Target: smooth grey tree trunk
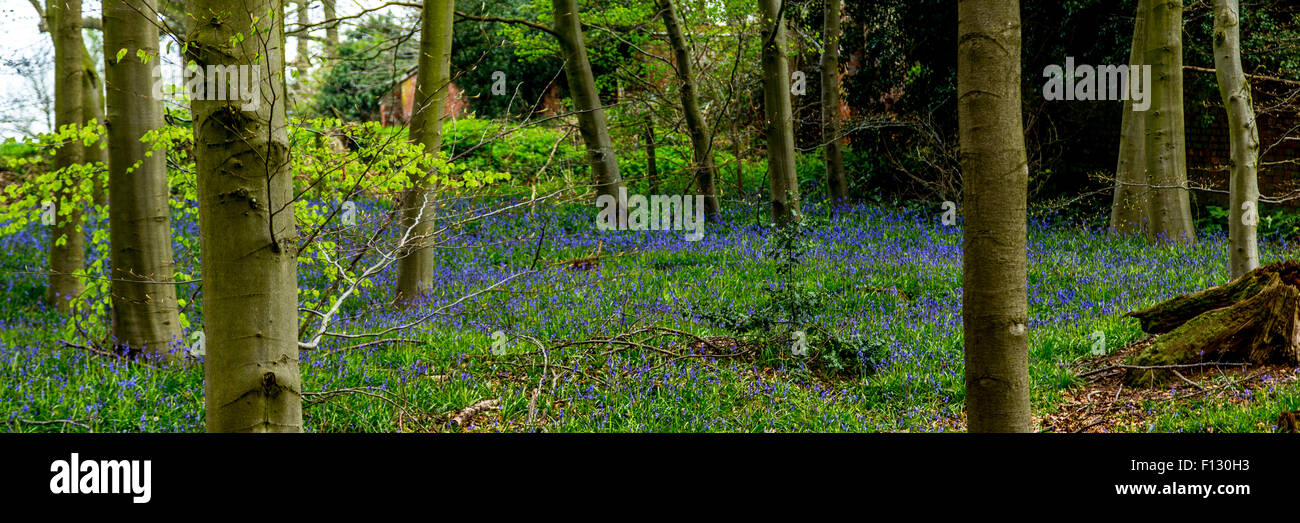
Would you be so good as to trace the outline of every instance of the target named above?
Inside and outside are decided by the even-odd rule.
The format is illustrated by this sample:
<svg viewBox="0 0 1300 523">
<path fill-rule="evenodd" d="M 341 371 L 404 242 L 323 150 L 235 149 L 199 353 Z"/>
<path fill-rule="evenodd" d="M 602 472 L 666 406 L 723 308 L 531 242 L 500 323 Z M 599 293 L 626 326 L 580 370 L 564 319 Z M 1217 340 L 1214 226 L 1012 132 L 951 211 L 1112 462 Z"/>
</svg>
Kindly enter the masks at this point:
<svg viewBox="0 0 1300 523">
<path fill-rule="evenodd" d="M 427 154 L 437 154 L 440 150 L 445 102 L 450 81 L 450 62 L 455 1 L 447 0 L 426 1 L 422 14 L 421 45 L 413 113 L 408 134 L 412 142 L 424 145 Z M 403 250 L 403 255 L 398 264 L 398 281 L 397 294 L 401 300 L 411 300 L 430 289 L 435 268 L 432 250 L 427 247 L 428 237 L 433 230 L 433 198 L 430 180 L 425 178 L 403 194 L 402 233 L 410 228 L 417 244 Z"/>
<path fill-rule="evenodd" d="M 800 221 L 800 198 L 795 166 L 792 109 L 790 95 L 790 75 L 787 56 L 787 47 L 784 18 L 790 13 L 781 9 L 782 0 L 759 0 L 762 28 L 762 66 L 767 156 L 772 220 L 777 226 L 782 227 Z"/>
<path fill-rule="evenodd" d="M 296 56 L 294 65 L 297 75 L 297 81 L 300 85 L 307 82 L 310 68 L 310 48 L 311 36 L 310 31 L 303 30 L 297 34 L 296 43 Z M 304 28 L 310 24 L 309 7 L 310 0 L 295 0 L 296 21 L 297 27 Z"/>
<path fill-rule="evenodd" d="M 337 18 L 336 9 L 336 0 L 322 0 L 324 20 L 328 23 L 325 25 L 326 31 L 325 49 L 328 60 L 332 63 L 337 60 L 340 41 L 338 29 L 338 22 L 328 22 Z"/>
<path fill-rule="evenodd" d="M 693 64 L 681 22 L 672 0 L 656 0 L 657 6 L 663 19 L 670 46 L 674 54 L 677 78 L 680 85 L 680 96 L 687 128 L 693 151 L 695 184 L 698 194 L 704 195 L 705 213 L 709 220 L 716 220 L 719 212 L 719 205 L 715 183 L 715 167 L 712 151 L 712 143 L 708 126 L 700 110 Z"/>
<path fill-rule="evenodd" d="M 81 125 L 84 121 L 84 44 L 81 32 L 82 8 L 81 0 L 49 0 L 47 4 L 48 25 L 54 43 L 55 59 L 55 125 L 61 128 L 68 125 Z M 48 254 L 49 282 L 46 292 L 46 302 L 62 311 L 70 310 L 72 301 L 83 292 L 84 283 L 75 273 L 84 268 L 84 229 L 82 223 L 82 203 L 75 195 L 75 191 L 64 189 L 48 196 L 51 201 L 56 202 L 58 213 L 56 224 L 52 228 Z M 60 145 L 54 156 L 53 167 L 59 169 L 82 163 L 84 159 L 84 146 L 80 140 L 71 140 Z M 79 182 L 79 180 L 64 180 L 65 187 Z"/>
<path fill-rule="evenodd" d="M 112 279 L 113 330 L 117 343 L 126 345 L 131 352 L 145 352 L 171 359 L 178 358 L 170 349 L 181 337 L 174 278 L 175 266 L 173 256 L 169 210 L 169 192 L 163 151 L 148 154 L 148 146 L 140 140 L 146 133 L 163 126 L 162 101 L 152 96 L 153 68 L 160 66 L 159 31 L 153 20 L 141 14 L 156 12 L 157 0 L 103 0 L 103 21 L 108 143 L 109 193 L 113 203 L 109 208 Z M 152 57 L 147 63 L 137 58 L 137 50 Z M 120 48 L 127 51 L 120 62 L 115 57 Z"/>
<path fill-rule="evenodd" d="M 1189 193 L 1187 187 L 1183 102 L 1182 59 L 1182 0 L 1151 0 L 1151 10 L 1146 17 L 1146 62 L 1152 66 L 1151 106 L 1146 113 L 1145 161 L 1152 194 L 1148 202 L 1150 224 L 1148 235 L 1153 239 L 1178 243 L 1194 243 L 1196 239 L 1190 210 Z"/>
<path fill-rule="evenodd" d="M 1214 55 L 1216 74 L 1227 115 L 1230 144 L 1230 202 L 1229 217 L 1230 271 L 1234 280 L 1259 266 L 1259 255 L 1256 236 L 1258 218 L 1259 192 L 1257 182 L 1259 139 L 1250 86 L 1243 70 L 1240 53 L 1240 21 L 1238 0 L 1214 0 Z"/>
<path fill-rule="evenodd" d="M 294 192 L 290 169 L 286 108 L 284 20 L 275 14 L 284 13 L 283 0 L 190 0 L 188 10 L 194 17 L 187 56 L 201 67 L 209 65 L 257 67 L 261 72 L 255 92 L 257 105 L 246 110 L 242 100 L 191 100 L 198 185 L 204 319 L 206 342 L 205 380 L 206 430 L 210 432 L 300 432 L 302 425 L 297 318 L 297 234 L 292 202 Z M 243 39 L 231 45 L 237 34 Z"/>
<path fill-rule="evenodd" d="M 104 84 L 97 71 L 93 60 L 89 51 L 83 47 L 83 86 L 82 90 L 83 98 L 83 107 L 82 116 L 83 124 L 88 124 L 92 121 L 98 122 L 102 126 L 105 122 L 105 101 L 103 93 Z M 88 146 L 83 144 L 83 162 L 107 164 L 107 153 L 104 139 L 101 135 L 100 140 Z M 97 171 L 94 177 L 94 185 L 92 191 L 92 200 L 96 206 L 102 206 L 108 203 L 107 192 L 105 185 L 107 175 L 101 171 Z"/>
<path fill-rule="evenodd" d="M 1028 171 L 1021 113 L 1021 32 L 1018 0 L 959 0 L 958 5 L 958 108 L 960 153 L 964 184 L 963 315 L 967 425 L 969 432 L 1029 432 L 1031 427 L 1028 367 L 1026 222 Z"/>
<path fill-rule="evenodd" d="M 1148 187 L 1144 152 L 1145 146 L 1146 114 L 1133 111 L 1134 100 L 1130 96 L 1123 105 L 1120 142 L 1116 173 L 1116 182 L 1108 231 L 1112 235 L 1129 235 L 1142 234 L 1148 226 L 1148 198 L 1150 191 Z M 1145 48 L 1146 35 L 1145 18 L 1150 8 L 1150 0 L 1138 0 L 1129 61 L 1131 75 L 1134 67 L 1145 63 Z M 1142 86 L 1150 92 L 1151 86 Z"/>
<path fill-rule="evenodd" d="M 560 45 L 566 77 L 579 122 L 579 130 L 585 145 L 592 176 L 592 182 L 598 194 L 605 194 L 617 197 L 622 184 L 618 163 L 609 132 L 605 115 L 587 55 L 576 0 L 553 0 L 554 20 L 554 32 Z"/>
</svg>

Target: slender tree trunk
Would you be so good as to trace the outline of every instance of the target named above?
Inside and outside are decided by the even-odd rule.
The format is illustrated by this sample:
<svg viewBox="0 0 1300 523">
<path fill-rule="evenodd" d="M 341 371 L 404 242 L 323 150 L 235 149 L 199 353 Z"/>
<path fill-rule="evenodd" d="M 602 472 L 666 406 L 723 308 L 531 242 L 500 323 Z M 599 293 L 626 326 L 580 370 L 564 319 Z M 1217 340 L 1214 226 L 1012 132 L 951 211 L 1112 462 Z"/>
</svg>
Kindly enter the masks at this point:
<svg viewBox="0 0 1300 523">
<path fill-rule="evenodd" d="M 325 49 L 328 60 L 332 63 L 336 61 L 338 57 L 338 49 L 340 42 L 337 22 L 329 22 L 337 18 L 336 9 L 336 0 L 322 0 L 323 12 L 324 18 L 327 23 L 325 24 L 326 32 Z"/>
<path fill-rule="evenodd" d="M 1130 235 L 1143 233 L 1148 223 L 1148 197 L 1149 193 L 1144 152 L 1146 115 L 1142 112 L 1133 111 L 1134 100 L 1130 96 L 1123 105 L 1120 143 L 1116 174 L 1116 185 L 1112 205 L 1109 229 L 1110 235 Z M 1145 18 L 1150 8 L 1150 0 L 1139 0 L 1136 10 L 1135 23 L 1129 60 L 1130 74 L 1139 74 L 1141 64 L 1145 64 L 1146 30 Z M 1151 86 L 1142 86 L 1147 92 L 1151 92 Z"/>
<path fill-rule="evenodd" d="M 87 124 L 92 120 L 97 122 L 101 125 L 105 123 L 105 112 L 103 90 L 103 82 L 98 73 L 89 51 L 83 48 L 83 90 L 83 106 L 82 123 Z M 107 163 L 107 154 L 103 137 L 90 146 L 84 146 L 83 155 L 83 161 L 87 163 L 97 162 L 102 165 Z M 101 171 L 94 174 L 94 185 L 92 191 L 92 198 L 95 205 L 100 206 L 107 204 L 106 175 Z"/>
<path fill-rule="evenodd" d="M 732 137 L 735 162 L 735 179 L 737 195 L 740 199 L 745 197 L 745 191 L 743 177 L 743 171 L 744 163 L 741 155 L 742 151 L 742 130 L 739 123 L 740 117 L 738 104 L 735 109 L 735 113 L 732 118 Z"/>
<path fill-rule="evenodd" d="M 718 216 L 719 206 L 715 184 L 715 166 L 712 153 L 712 144 L 707 125 L 699 106 L 693 65 L 680 20 L 672 0 L 656 0 L 664 22 L 670 46 L 673 51 L 676 63 L 676 74 L 680 84 L 680 95 L 685 117 L 685 121 L 693 149 L 695 184 L 699 193 L 705 196 L 705 213 L 709 220 L 716 220 Z"/>
<path fill-rule="evenodd" d="M 103 0 L 103 23 L 106 96 L 108 103 L 108 159 L 110 192 L 113 202 L 109 209 L 113 318 L 114 336 L 132 352 L 142 351 L 171 359 L 177 357 L 169 349 L 181 336 L 175 287 L 172 283 L 175 269 L 173 256 L 169 210 L 169 194 L 163 153 L 147 154 L 149 148 L 140 140 L 145 133 L 163 127 L 162 102 L 152 95 L 153 68 L 160 67 L 159 31 L 153 20 L 140 13 L 155 13 L 158 0 Z M 137 58 L 137 50 L 152 57 L 147 63 Z M 115 56 L 120 48 L 127 51 L 120 62 Z"/>
<path fill-rule="evenodd" d="M 1240 49 L 1239 0 L 1214 0 L 1214 54 L 1216 74 L 1227 115 L 1231 153 L 1230 209 L 1229 216 L 1230 272 L 1234 280 L 1259 266 L 1259 256 L 1256 238 L 1259 193 L 1257 183 L 1257 169 L 1259 149 L 1259 140 L 1250 87 L 1241 64 Z M 1245 216 L 1248 209 L 1254 216 Z"/>
<path fill-rule="evenodd" d="M 1026 432 L 1031 430 L 1027 349 L 1026 222 L 1028 171 L 1021 115 L 1021 32 L 1018 0 L 958 0 L 958 118 L 965 201 L 963 304 L 966 397 L 969 432 Z"/>
<path fill-rule="evenodd" d="M 303 30 L 297 34 L 296 45 L 296 52 L 295 67 L 298 85 L 307 82 L 310 66 L 310 42 L 311 38 L 310 31 Z M 295 0 L 296 23 L 299 28 L 304 28 L 310 24 L 309 10 L 309 0 Z"/>
<path fill-rule="evenodd" d="M 198 186 L 206 348 L 205 377 L 206 430 L 210 432 L 301 432 L 301 388 L 297 333 L 297 233 L 291 201 L 294 193 L 290 169 L 286 111 L 284 19 L 267 13 L 284 13 L 283 0 L 189 0 L 188 11 L 194 16 L 187 57 L 206 69 L 208 65 L 235 66 L 242 80 L 254 69 L 258 70 L 253 106 L 246 110 L 243 100 L 191 100 Z"/>
<path fill-rule="evenodd" d="M 592 174 L 592 179 L 598 194 L 606 194 L 617 197 L 622 184 L 617 161 L 608 129 L 605 115 L 587 55 L 576 0 L 553 0 L 555 23 L 554 30 L 563 56 L 566 77 L 575 108 L 578 112 L 579 130 L 585 145 Z"/>
<path fill-rule="evenodd" d="M 838 203 L 846 201 L 848 196 L 843 160 L 843 141 L 840 136 L 841 130 L 839 108 L 840 104 L 839 47 L 841 34 L 840 27 L 840 0 L 824 0 L 824 43 L 825 47 L 821 69 L 822 81 L 821 85 L 822 95 L 823 137 L 828 191 L 832 201 Z"/>
<path fill-rule="evenodd" d="M 58 127 L 82 124 L 85 101 L 84 88 L 84 44 L 81 32 L 82 7 L 81 0 L 50 0 L 46 9 L 55 51 L 55 122 Z M 71 300 L 81 294 L 85 284 L 74 272 L 84 269 L 84 231 L 82 223 L 82 202 L 77 198 L 75 189 L 66 188 L 80 180 L 65 180 L 65 189 L 53 194 L 51 200 L 56 202 L 58 214 L 56 223 L 52 229 L 48 259 L 50 272 L 45 300 L 59 310 L 66 311 L 71 308 Z M 78 140 L 70 140 L 59 147 L 55 154 L 53 168 L 60 169 L 83 162 L 85 146 Z"/>
<path fill-rule="evenodd" d="M 410 126 L 410 140 L 423 145 L 427 154 L 438 154 L 441 145 L 443 116 L 450 77 L 450 63 L 454 9 L 454 0 L 434 0 L 426 2 L 422 13 L 421 46 L 413 114 Z M 430 180 L 426 178 L 404 193 L 401 231 L 405 232 L 413 223 L 412 237 L 417 239 L 414 248 L 406 249 L 398 264 L 398 284 L 397 293 L 400 299 L 411 300 L 431 288 L 434 269 L 433 251 L 426 246 L 428 235 L 432 232 L 434 207 L 430 202 L 432 198 Z"/>
<path fill-rule="evenodd" d="M 1183 105 L 1182 61 L 1182 0 L 1151 0 L 1151 9 L 1146 18 L 1146 62 L 1152 66 L 1151 107 L 1146 113 L 1145 160 L 1148 180 L 1152 186 L 1149 202 L 1150 228 L 1147 233 L 1153 238 L 1179 243 L 1194 243 L 1196 238 L 1191 216 L 1187 184 Z"/>
<path fill-rule="evenodd" d="M 652 193 L 657 193 L 659 184 L 658 175 L 656 151 L 656 137 L 652 112 L 647 119 L 647 123 L 644 133 L 644 139 L 646 143 L 647 176 L 650 189 Z"/>
<path fill-rule="evenodd" d="M 790 80 L 784 19 L 790 13 L 781 9 L 782 0 L 759 0 L 762 20 L 762 58 L 765 123 L 772 218 L 773 222 L 781 227 L 800 220 L 800 198 L 795 166 L 792 110 L 790 95 Z"/>
</svg>

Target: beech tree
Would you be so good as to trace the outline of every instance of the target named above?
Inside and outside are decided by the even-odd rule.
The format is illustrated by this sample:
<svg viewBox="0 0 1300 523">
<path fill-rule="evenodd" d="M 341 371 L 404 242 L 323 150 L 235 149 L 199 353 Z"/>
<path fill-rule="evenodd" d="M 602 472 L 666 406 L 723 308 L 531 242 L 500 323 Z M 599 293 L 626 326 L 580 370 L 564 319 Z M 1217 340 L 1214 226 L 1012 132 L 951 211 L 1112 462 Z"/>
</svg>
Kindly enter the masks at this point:
<svg viewBox="0 0 1300 523">
<path fill-rule="evenodd" d="M 168 349 L 181 335 L 173 276 L 175 268 L 172 250 L 168 187 L 164 154 L 148 154 L 148 147 L 141 140 L 146 133 L 163 126 L 162 101 L 154 97 L 152 69 L 159 65 L 159 28 L 147 14 L 157 12 L 157 0 L 105 0 L 103 4 L 103 23 L 108 145 L 109 193 L 112 199 L 109 211 L 112 277 L 113 331 L 118 343 L 125 344 L 130 352 L 144 351 L 170 358 L 176 357 Z"/>
<path fill-rule="evenodd" d="M 1144 152 L 1145 148 L 1146 114 L 1133 111 L 1134 100 L 1128 96 L 1123 105 L 1119 151 L 1116 172 L 1116 181 L 1108 231 L 1112 235 L 1129 235 L 1142 233 L 1148 226 L 1148 197 L 1149 193 Z M 1129 61 L 1130 71 L 1144 63 L 1146 34 L 1145 18 L 1150 9 L 1151 0 L 1138 0 Z"/>
<path fill-rule="evenodd" d="M 454 0 L 427 0 L 421 14 L 421 40 L 413 115 L 410 122 L 409 135 L 412 142 L 423 144 L 426 154 L 437 154 L 441 147 L 443 116 L 450 77 L 450 64 L 454 8 Z M 434 268 L 433 252 L 420 245 L 433 229 L 430 181 L 426 178 L 419 181 L 403 194 L 402 231 L 410 228 L 417 244 L 412 248 L 405 249 L 399 262 L 397 292 L 400 299 L 412 299 L 431 287 Z"/>
<path fill-rule="evenodd" d="M 104 81 L 97 72 L 95 64 L 90 52 L 83 46 L 82 59 L 83 68 L 82 77 L 82 94 L 83 98 L 82 125 L 89 125 L 92 121 L 101 124 L 105 124 L 105 110 Z M 107 165 L 107 153 L 103 136 L 91 145 L 83 145 L 83 162 Z M 92 200 L 97 205 L 103 205 L 107 203 L 107 194 L 102 171 L 96 170 L 93 176 Z"/>
<path fill-rule="evenodd" d="M 1149 0 L 1150 9 L 1146 15 L 1145 63 L 1152 66 L 1151 106 L 1146 113 L 1146 131 L 1144 147 L 1144 158 L 1151 196 L 1148 200 L 1149 227 L 1148 232 L 1151 238 L 1178 243 L 1192 243 L 1196 239 L 1191 214 L 1187 185 L 1183 103 L 1182 58 L 1182 0 Z"/>
<path fill-rule="evenodd" d="M 322 0 L 323 14 L 325 23 L 326 35 L 324 45 L 327 59 L 332 63 L 338 59 L 338 49 L 340 42 L 336 9 L 336 0 Z"/>
<path fill-rule="evenodd" d="M 296 25 L 299 31 L 296 40 L 296 55 L 294 63 L 298 84 L 305 83 L 308 79 L 310 64 L 310 44 L 312 37 L 307 27 L 310 23 L 309 10 L 311 0 L 294 0 L 294 9 L 296 16 Z"/>
<path fill-rule="evenodd" d="M 285 112 L 286 101 L 283 0 L 249 0 L 233 3 L 223 0 L 189 0 L 188 11 L 193 17 L 186 56 L 200 66 L 234 67 L 241 76 L 259 68 L 253 101 L 197 99 L 191 100 L 198 188 L 203 301 L 206 342 L 205 380 L 206 430 L 210 432 L 299 432 L 302 427 L 297 318 L 297 233 L 292 204 L 294 193 L 289 164 L 289 146 Z"/>
<path fill-rule="evenodd" d="M 958 121 L 961 165 L 964 179 L 963 320 L 967 424 L 970 432 L 1026 432 L 1031 430 L 1028 369 L 1026 224 L 1028 168 L 1021 112 L 1021 35 L 1019 2 L 1002 0 L 958 0 Z"/>
<path fill-rule="evenodd" d="M 54 42 L 55 60 L 55 126 L 60 127 L 84 124 L 83 110 L 86 104 L 84 70 L 84 44 L 82 36 L 82 0 L 50 0 L 46 7 L 47 24 Z M 71 300 L 83 292 L 84 282 L 74 274 L 84 268 L 85 239 L 82 224 L 82 210 L 71 186 L 78 181 L 65 179 L 63 188 L 50 196 L 59 214 L 52 229 L 48 254 L 49 282 L 46 292 L 46 302 L 65 312 L 71 308 Z M 82 163 L 86 148 L 80 140 L 73 139 L 59 145 L 53 160 L 53 169 L 61 169 Z"/>
<path fill-rule="evenodd" d="M 1230 252 L 1229 268 L 1232 278 L 1237 278 L 1260 266 L 1256 237 L 1259 193 L 1257 183 L 1257 170 L 1259 151 L 1259 140 L 1250 87 L 1245 77 L 1240 55 L 1239 0 L 1214 0 L 1214 55 L 1216 75 L 1227 116 L 1230 146 L 1229 236 Z"/>
<path fill-rule="evenodd" d="M 557 38 L 564 62 L 564 70 L 579 123 L 579 128 L 586 150 L 594 184 L 598 195 L 609 195 L 617 197 L 622 184 L 618 163 L 608 128 L 606 117 L 588 58 L 579 16 L 576 0 L 553 0 L 554 22 L 553 35 Z"/>
<path fill-rule="evenodd" d="M 656 0 L 656 6 L 664 22 L 669 44 L 674 54 L 676 75 L 680 85 L 680 96 L 689 137 L 692 145 L 694 164 L 694 177 L 697 193 L 704 195 L 705 213 L 709 220 L 717 219 L 719 207 L 715 185 L 715 166 L 712 153 L 712 142 L 708 128 L 699 106 L 694 68 L 680 20 L 672 0 Z"/>
<path fill-rule="evenodd" d="M 824 48 L 821 67 L 822 136 L 825 158 L 828 194 L 833 202 L 844 202 L 848 196 L 843 160 L 843 145 L 839 109 L 840 103 L 839 50 L 841 33 L 840 28 L 840 0 L 824 0 L 823 39 Z"/>
<path fill-rule="evenodd" d="M 800 220 L 800 199 L 795 167 L 793 121 L 790 93 L 791 76 L 789 70 L 784 19 L 786 15 L 782 0 L 759 0 L 762 29 L 762 71 L 764 98 L 764 115 L 772 221 L 782 227 Z"/>
</svg>

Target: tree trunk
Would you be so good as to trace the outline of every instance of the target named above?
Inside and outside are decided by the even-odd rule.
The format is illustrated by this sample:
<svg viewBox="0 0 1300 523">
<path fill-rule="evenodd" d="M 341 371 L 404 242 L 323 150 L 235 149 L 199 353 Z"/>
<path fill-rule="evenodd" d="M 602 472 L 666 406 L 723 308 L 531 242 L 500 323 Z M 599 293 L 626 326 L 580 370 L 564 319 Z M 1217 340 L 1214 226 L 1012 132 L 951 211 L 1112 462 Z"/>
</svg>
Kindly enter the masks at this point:
<svg viewBox="0 0 1300 523">
<path fill-rule="evenodd" d="M 1294 365 L 1300 362 L 1300 262 L 1285 261 L 1258 268 L 1225 285 L 1208 289 L 1188 296 L 1180 296 L 1144 310 L 1127 314 L 1138 319 L 1144 331 L 1161 335 L 1130 363 L 1135 366 L 1166 366 L 1213 362 L 1262 364 L 1275 363 Z M 1154 384 L 1163 381 L 1165 369 L 1131 369 L 1125 380 L 1132 384 Z"/>
<path fill-rule="evenodd" d="M 247 0 L 238 4 L 222 0 L 190 0 L 188 11 L 194 15 L 187 57 L 200 65 L 239 66 L 241 81 L 254 67 L 259 71 L 254 96 L 255 106 L 246 111 L 242 100 L 191 100 L 199 201 L 205 331 L 207 346 L 205 369 L 206 430 L 210 432 L 299 432 L 302 427 L 297 321 L 297 234 L 292 204 L 294 193 L 290 170 L 286 110 L 284 21 L 267 13 L 284 13 L 283 0 Z"/>
<path fill-rule="evenodd" d="M 441 147 L 443 116 L 450 77 L 450 63 L 454 9 L 454 0 L 436 0 L 426 3 L 426 8 L 422 11 L 421 46 L 413 114 L 411 119 L 409 135 L 413 143 L 423 144 L 426 154 L 438 154 Z M 427 247 L 428 237 L 433 230 L 434 205 L 430 203 L 433 197 L 429 177 L 419 181 L 403 195 L 403 213 L 400 232 L 405 233 L 409 228 L 416 244 L 404 249 L 398 264 L 398 280 L 397 294 L 400 300 L 411 300 L 430 289 L 434 270 L 433 251 Z"/>
<path fill-rule="evenodd" d="M 94 61 L 89 52 L 83 47 L 82 59 L 83 63 L 83 86 L 82 90 L 83 98 L 83 106 L 82 123 L 87 124 L 92 120 L 98 122 L 102 126 L 105 122 L 105 112 L 103 90 L 103 82 L 96 69 Z M 90 163 L 97 162 L 102 165 L 107 164 L 107 153 L 102 135 L 100 140 L 89 146 L 83 145 L 83 162 Z M 92 200 L 97 207 L 107 204 L 106 173 L 97 170 L 93 177 Z"/>
<path fill-rule="evenodd" d="M 790 13 L 782 9 L 782 0 L 759 0 L 762 28 L 761 33 L 765 124 L 772 220 L 779 228 L 801 220 L 800 198 L 794 156 L 793 120 L 790 93 L 790 80 L 784 18 Z"/>
<path fill-rule="evenodd" d="M 152 96 L 153 68 L 160 66 L 159 31 L 153 21 L 140 13 L 155 13 L 157 0 L 105 0 L 103 6 L 103 26 L 106 96 L 108 103 L 108 159 L 110 192 L 113 202 L 109 209 L 113 318 L 114 336 L 132 352 L 142 351 L 171 359 L 177 357 L 168 349 L 181 337 L 175 288 L 172 284 L 175 270 L 172 247 L 168 189 L 164 156 L 161 151 L 147 156 L 148 148 L 141 140 L 143 134 L 163 126 L 162 102 Z M 140 49 L 153 58 L 145 63 L 135 55 Z M 120 62 L 115 56 L 119 49 L 127 51 Z"/>
<path fill-rule="evenodd" d="M 840 32 L 840 0 L 824 0 L 824 43 L 825 49 L 822 56 L 821 79 L 823 128 L 822 132 L 824 147 L 827 181 L 828 195 L 833 203 L 843 203 L 848 197 L 846 180 L 843 162 L 843 141 L 840 135 L 841 129 L 839 109 L 840 101 L 839 56 Z"/>
<path fill-rule="evenodd" d="M 647 176 L 650 189 L 652 193 L 657 193 L 659 184 L 658 175 L 656 151 L 656 139 L 653 114 L 652 113 L 648 116 L 644 134 L 644 139 L 646 143 Z"/>
<path fill-rule="evenodd" d="M 326 55 L 331 64 L 338 60 L 338 49 L 340 42 L 337 22 L 329 22 L 337 18 L 336 9 L 336 0 L 322 0 L 324 20 L 327 22 L 325 26 L 326 30 L 326 36 L 325 45 Z"/>
<path fill-rule="evenodd" d="M 706 122 L 699 107 L 693 63 L 691 59 L 679 17 L 672 0 L 656 0 L 664 22 L 670 46 L 673 51 L 676 64 L 676 72 L 680 85 L 680 95 L 685 117 L 685 121 L 693 149 L 695 184 L 699 193 L 705 196 L 704 202 L 706 218 L 712 222 L 718 218 L 719 206 L 715 184 L 715 167 L 711 150 L 712 144 Z"/>
<path fill-rule="evenodd" d="M 735 113 L 732 117 L 732 143 L 734 152 L 735 166 L 735 179 L 737 195 L 738 198 L 745 198 L 745 192 L 743 174 L 744 163 L 742 156 L 742 130 L 739 125 L 740 117 L 740 109 L 738 105 L 734 109 Z"/>
<path fill-rule="evenodd" d="M 47 3 L 47 14 L 55 51 L 55 123 L 58 127 L 82 125 L 85 101 L 84 88 L 84 44 L 81 32 L 81 0 L 52 0 Z M 82 224 L 82 203 L 73 187 L 80 180 L 64 180 L 64 188 L 51 196 L 57 207 L 57 220 L 51 231 L 48 259 L 50 271 L 45 301 L 63 312 L 71 309 L 71 300 L 81 294 L 85 283 L 74 273 L 84 269 L 84 230 Z M 82 163 L 85 148 L 80 140 L 71 140 L 59 146 L 54 157 L 53 168 L 60 169 Z"/>
<path fill-rule="evenodd" d="M 1146 115 L 1142 112 L 1133 111 L 1134 100 L 1128 96 L 1123 106 L 1119 154 L 1116 172 L 1116 183 L 1108 232 L 1112 235 L 1128 235 L 1141 234 L 1148 226 L 1148 198 L 1150 190 L 1147 183 L 1146 165 L 1144 156 Z M 1144 63 L 1146 34 L 1145 18 L 1150 9 L 1150 0 L 1138 0 L 1129 62 L 1131 75 L 1136 67 L 1140 72 L 1140 65 Z M 1150 93 L 1151 86 L 1143 86 Z"/>
<path fill-rule="evenodd" d="M 1145 159 L 1148 179 L 1152 187 L 1149 208 L 1150 227 L 1148 233 L 1153 239 L 1178 243 L 1194 243 L 1196 238 L 1191 216 L 1187 184 L 1183 105 L 1182 61 L 1182 0 L 1151 0 L 1151 9 L 1146 18 L 1146 63 L 1152 66 L 1151 106 L 1146 113 Z"/>
<path fill-rule="evenodd" d="M 610 195 L 616 198 L 622 185 L 618 164 L 608 129 L 605 115 L 587 55 L 576 0 L 553 0 L 555 31 L 563 57 L 566 77 L 579 122 L 579 129 L 585 145 L 595 187 L 598 195 Z"/>
<path fill-rule="evenodd" d="M 306 82 L 308 78 L 310 65 L 310 31 L 302 29 L 311 23 L 308 10 L 310 0 L 295 0 L 296 8 L 296 24 L 300 30 L 296 39 L 296 53 L 295 66 L 297 82 L 300 85 Z"/>
<path fill-rule="evenodd" d="M 1257 171 L 1259 140 L 1250 87 L 1246 80 L 1240 56 L 1239 0 L 1214 0 L 1214 54 L 1216 74 L 1227 115 L 1231 155 L 1230 205 L 1229 214 L 1230 272 L 1234 279 L 1260 266 L 1256 237 L 1259 197 L 1257 182 Z"/>
<path fill-rule="evenodd" d="M 994 0 L 960 0 L 958 4 L 958 118 L 965 201 L 963 304 L 966 397 L 968 426 L 970 432 L 1026 432 L 1031 430 L 1027 349 L 1026 226 L 1028 171 L 1021 115 L 1021 33 L 1018 1 Z"/>
</svg>

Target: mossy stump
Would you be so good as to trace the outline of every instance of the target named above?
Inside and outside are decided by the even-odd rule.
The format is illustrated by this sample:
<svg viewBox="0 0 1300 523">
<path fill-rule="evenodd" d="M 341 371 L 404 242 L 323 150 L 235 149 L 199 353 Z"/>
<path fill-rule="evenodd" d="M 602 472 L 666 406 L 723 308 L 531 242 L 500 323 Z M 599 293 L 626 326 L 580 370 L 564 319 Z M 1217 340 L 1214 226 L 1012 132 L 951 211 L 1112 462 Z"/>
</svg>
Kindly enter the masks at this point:
<svg viewBox="0 0 1300 523">
<path fill-rule="evenodd" d="M 1127 315 L 1138 319 L 1144 332 L 1159 335 L 1153 343 L 1128 363 L 1134 366 L 1168 366 L 1218 362 L 1259 364 L 1274 363 L 1293 365 L 1300 363 L 1300 262 L 1283 261 L 1258 268 L 1229 283 L 1189 295 L 1179 296 L 1144 310 L 1132 312 Z M 1124 381 L 1133 386 L 1161 383 L 1168 378 L 1166 369 L 1129 369 Z"/>
</svg>

